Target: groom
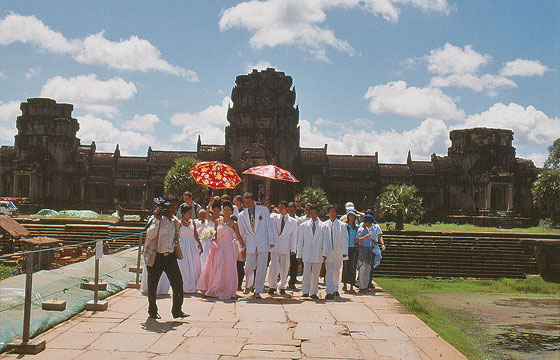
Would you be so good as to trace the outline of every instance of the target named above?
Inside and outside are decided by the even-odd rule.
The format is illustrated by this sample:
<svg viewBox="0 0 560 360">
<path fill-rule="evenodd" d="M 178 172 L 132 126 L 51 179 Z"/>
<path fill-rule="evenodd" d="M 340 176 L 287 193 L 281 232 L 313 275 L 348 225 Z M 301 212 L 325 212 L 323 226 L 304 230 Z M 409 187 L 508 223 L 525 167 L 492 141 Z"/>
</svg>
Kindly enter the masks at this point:
<svg viewBox="0 0 560 360">
<path fill-rule="evenodd" d="M 266 275 L 269 249 L 273 248 L 277 242 L 277 234 L 273 227 L 268 209 L 264 206 L 256 205 L 252 193 L 248 192 L 243 195 L 243 200 L 245 208 L 239 215 L 238 221 L 240 233 L 246 245 L 246 261 L 245 265 L 246 283 L 246 294 L 254 284 L 254 298 L 261 298 L 260 293 L 264 292 L 264 284 Z M 256 280 L 255 277 L 255 268 L 256 270 Z"/>
</svg>

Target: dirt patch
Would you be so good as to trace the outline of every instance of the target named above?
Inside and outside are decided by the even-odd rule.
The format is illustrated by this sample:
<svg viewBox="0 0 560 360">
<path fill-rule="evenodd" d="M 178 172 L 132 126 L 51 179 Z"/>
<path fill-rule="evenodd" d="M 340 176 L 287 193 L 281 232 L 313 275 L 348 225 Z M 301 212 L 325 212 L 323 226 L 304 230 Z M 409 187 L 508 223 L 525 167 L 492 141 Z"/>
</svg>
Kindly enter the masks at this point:
<svg viewBox="0 0 560 360">
<path fill-rule="evenodd" d="M 440 293 L 423 293 L 439 305 L 451 309 L 465 311 L 477 316 L 483 324 L 487 331 L 488 337 L 487 345 L 491 348 L 498 358 L 541 359 L 558 359 L 558 352 L 560 347 L 560 299 L 554 296 L 539 295 L 501 294 Z"/>
</svg>

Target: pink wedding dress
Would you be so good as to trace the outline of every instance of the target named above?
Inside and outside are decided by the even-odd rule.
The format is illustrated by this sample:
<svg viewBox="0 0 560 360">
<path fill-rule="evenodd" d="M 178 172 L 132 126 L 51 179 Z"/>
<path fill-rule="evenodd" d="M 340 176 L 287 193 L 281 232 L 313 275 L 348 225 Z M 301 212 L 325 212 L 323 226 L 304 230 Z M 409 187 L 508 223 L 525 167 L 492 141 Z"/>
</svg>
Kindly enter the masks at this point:
<svg viewBox="0 0 560 360">
<path fill-rule="evenodd" d="M 235 232 L 230 226 L 219 224 L 217 230 L 217 240 L 211 242 L 207 260 L 197 285 L 197 289 L 207 296 L 222 299 L 229 299 L 236 297 L 237 285 L 237 266 L 236 268 L 237 255 L 233 241 L 235 237 Z"/>
</svg>

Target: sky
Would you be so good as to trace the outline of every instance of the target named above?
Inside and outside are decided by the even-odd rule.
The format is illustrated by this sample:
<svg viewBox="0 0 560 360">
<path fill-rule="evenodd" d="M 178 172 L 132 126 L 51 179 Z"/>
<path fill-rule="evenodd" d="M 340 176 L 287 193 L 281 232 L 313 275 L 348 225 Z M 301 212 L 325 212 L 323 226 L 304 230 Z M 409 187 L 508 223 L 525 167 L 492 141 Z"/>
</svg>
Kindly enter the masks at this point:
<svg viewBox="0 0 560 360">
<path fill-rule="evenodd" d="M 235 76 L 272 67 L 293 77 L 300 113 L 301 147 L 328 147 L 329 154 L 378 154 L 380 163 L 404 163 L 409 149 L 414 160 L 429 160 L 432 153 L 445 155 L 449 146 L 449 130 L 482 126 L 513 129 L 517 156 L 531 159 L 541 167 L 548 154 L 547 148 L 560 134 L 560 0 L 394 0 L 132 1 L 46 1 L 0 0 L 0 145 L 13 145 L 20 103 L 31 97 L 46 97 L 74 105 L 73 116 L 81 123 L 78 135 L 83 145 L 95 141 L 99 152 L 113 152 L 117 143 L 122 154 L 146 156 L 148 145 L 155 150 L 195 150 L 198 134 L 204 144 L 224 144 L 224 127 Z"/>
</svg>

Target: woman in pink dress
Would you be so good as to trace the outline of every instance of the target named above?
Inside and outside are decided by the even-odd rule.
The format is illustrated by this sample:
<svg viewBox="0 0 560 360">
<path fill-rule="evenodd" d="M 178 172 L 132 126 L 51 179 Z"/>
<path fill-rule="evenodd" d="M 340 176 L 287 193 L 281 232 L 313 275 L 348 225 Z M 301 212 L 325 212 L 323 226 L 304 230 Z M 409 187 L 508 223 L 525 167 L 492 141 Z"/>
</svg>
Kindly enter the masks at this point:
<svg viewBox="0 0 560 360">
<path fill-rule="evenodd" d="M 240 235 L 237 223 L 231 217 L 233 210 L 233 206 L 231 202 L 225 201 L 222 208 L 223 217 L 219 219 L 216 224 L 216 238 L 212 240 L 207 260 L 197 285 L 197 289 L 202 292 L 205 296 L 221 299 L 230 299 L 236 297 L 237 285 L 237 254 L 233 240 L 237 239 L 243 251 L 245 246 L 243 240 Z"/>
</svg>

